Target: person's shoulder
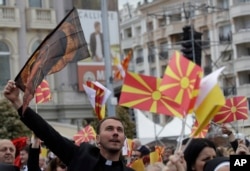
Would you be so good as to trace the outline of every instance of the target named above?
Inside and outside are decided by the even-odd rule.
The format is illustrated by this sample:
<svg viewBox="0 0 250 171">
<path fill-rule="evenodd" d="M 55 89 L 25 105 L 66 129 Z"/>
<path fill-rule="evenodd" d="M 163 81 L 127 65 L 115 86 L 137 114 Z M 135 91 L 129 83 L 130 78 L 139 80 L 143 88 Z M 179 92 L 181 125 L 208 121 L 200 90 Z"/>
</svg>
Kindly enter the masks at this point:
<svg viewBox="0 0 250 171">
<path fill-rule="evenodd" d="M 135 171 L 135 170 L 129 167 L 127 167 L 126 166 L 125 171 Z"/>
<path fill-rule="evenodd" d="M 0 171 L 19 171 L 19 168 L 13 165 L 3 164 L 5 163 L 0 163 Z"/>
</svg>

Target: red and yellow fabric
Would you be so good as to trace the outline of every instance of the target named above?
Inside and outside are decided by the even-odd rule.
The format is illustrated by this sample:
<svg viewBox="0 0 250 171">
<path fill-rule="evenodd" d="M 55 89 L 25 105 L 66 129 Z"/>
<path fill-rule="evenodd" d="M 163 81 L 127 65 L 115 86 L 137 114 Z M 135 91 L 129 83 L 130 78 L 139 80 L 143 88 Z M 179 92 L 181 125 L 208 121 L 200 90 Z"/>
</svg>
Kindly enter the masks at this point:
<svg viewBox="0 0 250 171">
<path fill-rule="evenodd" d="M 51 94 L 48 82 L 44 79 L 41 83 L 37 88 L 35 92 L 35 96 L 36 104 L 43 103 L 47 102 L 51 100 Z"/>
<path fill-rule="evenodd" d="M 75 144 L 79 145 L 83 142 L 89 142 L 91 140 L 95 140 L 96 138 L 96 134 L 94 128 L 90 125 L 89 125 L 85 127 L 76 134 L 73 137 L 73 138 L 75 142 Z"/>
<path fill-rule="evenodd" d="M 248 107 L 247 98 L 244 96 L 235 96 L 237 97 L 233 97 L 226 99 L 226 103 L 215 116 L 213 120 L 214 122 L 219 123 L 227 123 L 232 122 L 238 120 L 244 120 L 248 119 Z"/>
<path fill-rule="evenodd" d="M 102 105 L 104 97 L 105 92 L 104 89 L 103 89 L 95 84 L 95 83 L 91 81 L 87 81 L 86 84 L 89 87 L 95 90 L 96 91 L 95 100 L 95 112 L 97 116 L 98 119 L 101 120 L 105 117 L 105 105 Z"/>
<path fill-rule="evenodd" d="M 157 162 L 162 162 L 162 156 L 164 152 L 164 147 L 160 146 L 155 146 L 155 151 L 151 152 L 149 156 L 150 156 L 150 164 L 153 164 Z"/>
<path fill-rule="evenodd" d="M 214 117 L 216 113 L 220 110 L 221 107 L 225 105 L 225 98 L 223 93 L 219 85 L 218 84 L 218 78 L 224 67 L 213 72 L 202 79 L 200 87 L 200 92 L 196 101 L 195 108 L 195 113 L 196 121 L 197 119 L 199 125 L 195 131 L 193 136 L 197 136 L 209 123 Z"/>
<path fill-rule="evenodd" d="M 162 94 L 159 90 L 160 82 L 161 84 L 161 79 L 155 77 L 138 74 L 133 73 L 131 72 L 127 72 L 124 81 L 121 92 L 120 100 L 119 101 L 119 105 L 134 108 L 140 109 L 145 111 L 149 111 L 155 113 L 163 114 L 167 115 L 172 116 L 182 117 L 182 112 L 180 108 L 178 108 L 178 105 L 172 101 L 166 96 Z"/>
<path fill-rule="evenodd" d="M 130 165 L 129 163 L 129 167 L 130 167 L 136 171 L 145 171 L 145 168 L 142 158 L 140 158 L 132 162 L 131 163 Z"/>
<path fill-rule="evenodd" d="M 172 58 L 171 59 L 165 71 L 159 90 L 166 96 L 167 96 L 181 107 L 185 113 L 191 113 L 193 110 L 196 98 L 197 98 L 199 92 L 199 88 L 201 77 L 202 79 L 203 72 L 202 68 L 191 61 L 185 58 L 181 53 L 176 51 Z"/>
<path fill-rule="evenodd" d="M 121 64 L 117 61 L 118 62 L 114 62 L 118 69 L 119 70 L 116 70 L 114 77 L 115 78 L 119 79 L 123 79 L 125 76 L 125 74 L 128 68 L 130 60 L 131 60 L 132 55 L 132 51 L 129 51 L 129 52 L 126 57 L 125 57 L 121 63 Z"/>
<path fill-rule="evenodd" d="M 209 124 L 202 129 L 199 133 L 200 134 L 195 135 L 196 130 L 198 129 L 199 125 L 197 121 L 197 119 L 194 123 L 194 125 L 192 127 L 191 133 L 190 137 L 195 138 L 205 138 L 208 132 L 208 130 L 210 126 L 210 124 Z"/>
</svg>

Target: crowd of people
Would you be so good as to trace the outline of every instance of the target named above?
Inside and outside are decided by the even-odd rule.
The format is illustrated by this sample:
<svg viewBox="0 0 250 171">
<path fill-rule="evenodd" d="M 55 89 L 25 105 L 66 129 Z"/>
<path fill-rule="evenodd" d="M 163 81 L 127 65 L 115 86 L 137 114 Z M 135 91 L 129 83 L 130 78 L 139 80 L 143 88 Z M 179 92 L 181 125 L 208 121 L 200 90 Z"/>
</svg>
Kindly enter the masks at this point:
<svg viewBox="0 0 250 171">
<path fill-rule="evenodd" d="M 115 117 L 107 117 L 100 121 L 96 131 L 96 144 L 83 143 L 78 146 L 72 141 L 62 136 L 40 116 L 29 107 L 23 113 L 22 106 L 22 102 L 19 96 L 19 90 L 16 86 L 14 81 L 10 80 L 5 87 L 4 92 L 4 96 L 11 102 L 18 112 L 21 120 L 35 135 L 33 139 L 24 147 L 19 152 L 20 164 L 17 168 L 14 163 L 16 158 L 16 148 L 12 141 L 7 139 L 0 140 L 0 171 L 78 171 L 82 170 L 91 171 L 144 171 L 210 171 L 224 171 L 229 170 L 229 156 L 234 154 L 243 155 L 250 154 L 249 147 L 249 143 L 246 139 L 242 140 L 237 138 L 231 128 L 224 125 L 221 126 L 222 133 L 227 135 L 229 143 L 227 147 L 217 146 L 214 142 L 207 138 L 188 138 L 183 141 L 181 148 L 176 149 L 165 144 L 164 150 L 159 153 L 161 160 L 154 163 L 150 160 L 150 154 L 157 149 L 141 144 L 140 139 L 134 139 L 132 144 L 132 150 L 130 156 L 122 156 L 121 150 L 124 146 L 124 142 L 126 138 L 122 121 Z M 52 151 L 53 157 L 49 155 L 45 158 L 40 155 L 41 141 L 48 149 Z M 143 170 L 138 170 L 130 164 L 141 159 L 143 166 Z"/>
</svg>

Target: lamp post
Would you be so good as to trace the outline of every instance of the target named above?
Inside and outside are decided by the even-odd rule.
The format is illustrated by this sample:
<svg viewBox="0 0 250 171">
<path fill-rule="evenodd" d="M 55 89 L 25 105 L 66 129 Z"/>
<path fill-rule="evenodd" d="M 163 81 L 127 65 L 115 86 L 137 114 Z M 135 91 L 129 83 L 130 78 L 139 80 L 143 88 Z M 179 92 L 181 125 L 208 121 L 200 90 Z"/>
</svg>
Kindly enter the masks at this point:
<svg viewBox="0 0 250 171">
<path fill-rule="evenodd" d="M 105 74 L 106 84 L 107 88 L 111 91 L 111 95 L 107 101 L 107 106 L 108 116 L 115 116 L 115 107 L 116 106 L 112 105 L 113 94 L 114 96 L 113 86 L 112 67 L 111 55 L 110 50 L 110 43 L 109 30 L 108 13 L 107 4 L 108 0 L 101 0 L 102 21 L 103 36 L 104 46 L 104 50 Z"/>
</svg>

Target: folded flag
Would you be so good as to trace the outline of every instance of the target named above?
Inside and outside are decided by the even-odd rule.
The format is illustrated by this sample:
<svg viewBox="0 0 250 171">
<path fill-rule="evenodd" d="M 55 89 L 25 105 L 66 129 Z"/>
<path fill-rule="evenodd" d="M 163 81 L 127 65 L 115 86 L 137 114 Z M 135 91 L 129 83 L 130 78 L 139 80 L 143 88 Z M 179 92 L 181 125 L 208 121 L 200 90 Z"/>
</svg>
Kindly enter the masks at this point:
<svg viewBox="0 0 250 171">
<path fill-rule="evenodd" d="M 35 94 L 36 104 L 43 103 L 47 102 L 51 100 L 51 94 L 48 82 L 44 79 L 41 83 L 37 88 L 35 92 Z"/>
<path fill-rule="evenodd" d="M 199 125 L 197 129 L 194 133 L 194 136 L 197 136 L 202 130 L 205 126 L 207 126 L 214 116 L 220 109 L 225 103 L 225 98 L 223 93 L 221 89 L 218 84 L 218 80 L 217 80 L 224 67 L 213 72 L 205 77 L 201 80 L 200 91 L 199 95 L 196 101 L 195 108 L 195 113 L 196 119 Z"/>
</svg>

